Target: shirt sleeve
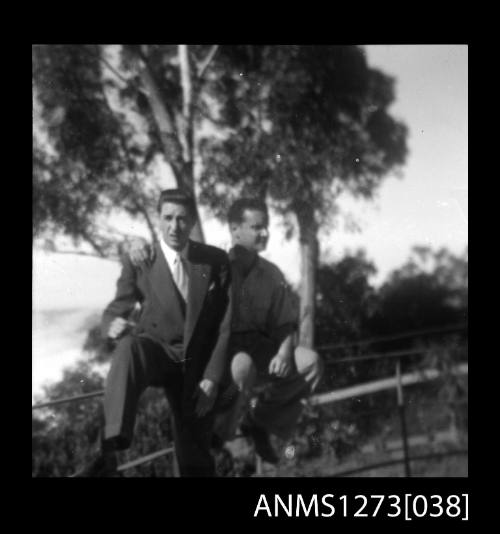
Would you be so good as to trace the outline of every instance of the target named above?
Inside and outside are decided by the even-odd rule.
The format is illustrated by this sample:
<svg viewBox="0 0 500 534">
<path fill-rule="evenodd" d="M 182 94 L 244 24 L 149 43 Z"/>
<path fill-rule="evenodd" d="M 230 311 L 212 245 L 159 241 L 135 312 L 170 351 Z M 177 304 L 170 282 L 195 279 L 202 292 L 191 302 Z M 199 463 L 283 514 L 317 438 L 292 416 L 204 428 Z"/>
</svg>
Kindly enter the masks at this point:
<svg viewBox="0 0 500 534">
<path fill-rule="evenodd" d="M 290 334 L 296 330 L 298 325 L 298 303 L 296 298 L 281 272 L 277 277 L 275 286 L 273 291 L 269 316 L 269 321 L 268 330 L 274 340 L 280 343 Z"/>
</svg>

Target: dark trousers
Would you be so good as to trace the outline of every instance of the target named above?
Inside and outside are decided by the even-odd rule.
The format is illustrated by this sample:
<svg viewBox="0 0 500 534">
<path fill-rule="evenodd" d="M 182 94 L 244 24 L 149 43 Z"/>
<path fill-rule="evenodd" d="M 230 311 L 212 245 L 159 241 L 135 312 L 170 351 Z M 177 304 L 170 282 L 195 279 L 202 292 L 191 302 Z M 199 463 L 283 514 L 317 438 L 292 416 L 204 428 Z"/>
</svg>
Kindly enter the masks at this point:
<svg viewBox="0 0 500 534">
<path fill-rule="evenodd" d="M 183 364 L 176 362 L 169 357 L 160 345 L 150 339 L 133 335 L 127 335 L 120 340 L 115 349 L 110 370 L 107 378 L 104 399 L 104 415 L 105 419 L 104 442 L 109 447 L 111 443 L 116 449 L 124 449 L 129 447 L 132 439 L 138 402 L 141 395 L 148 386 L 164 388 L 173 414 L 174 428 L 174 443 L 181 476 L 214 476 L 214 462 L 210 452 L 210 442 L 214 416 L 210 414 L 200 418 L 194 414 L 195 400 L 190 393 L 189 398 L 183 390 L 185 381 Z"/>
</svg>

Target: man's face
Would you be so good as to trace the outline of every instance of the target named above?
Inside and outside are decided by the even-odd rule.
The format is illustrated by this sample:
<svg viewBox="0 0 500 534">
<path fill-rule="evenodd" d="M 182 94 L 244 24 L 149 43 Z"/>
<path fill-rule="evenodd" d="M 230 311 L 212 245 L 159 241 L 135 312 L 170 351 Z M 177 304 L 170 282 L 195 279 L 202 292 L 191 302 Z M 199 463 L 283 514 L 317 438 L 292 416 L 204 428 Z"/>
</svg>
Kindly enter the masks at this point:
<svg viewBox="0 0 500 534">
<path fill-rule="evenodd" d="M 160 213 L 160 228 L 163 240 L 169 247 L 176 251 L 180 251 L 184 248 L 188 241 L 190 233 L 194 225 L 194 219 L 190 212 L 189 208 L 181 204 L 170 202 L 163 202 Z"/>
<path fill-rule="evenodd" d="M 231 224 L 230 229 L 233 241 L 233 245 L 240 245 L 251 251 L 258 252 L 265 250 L 269 238 L 268 221 L 265 213 L 259 210 L 252 210 L 246 209 L 243 214 L 243 221 L 239 224 L 235 223 Z"/>
</svg>

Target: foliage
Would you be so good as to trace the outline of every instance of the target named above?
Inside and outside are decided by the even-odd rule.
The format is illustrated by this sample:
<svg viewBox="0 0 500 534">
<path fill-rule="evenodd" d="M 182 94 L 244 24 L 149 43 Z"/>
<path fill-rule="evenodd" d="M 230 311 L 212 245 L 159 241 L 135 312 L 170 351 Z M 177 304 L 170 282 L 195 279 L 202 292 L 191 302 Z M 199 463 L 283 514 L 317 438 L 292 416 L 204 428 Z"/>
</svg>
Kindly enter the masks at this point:
<svg viewBox="0 0 500 534">
<path fill-rule="evenodd" d="M 101 198 L 104 191 L 115 183 L 114 175 L 121 173 L 117 131 L 119 127 L 117 119 L 109 109 L 100 80 L 102 71 L 93 46 L 33 46 L 33 79 L 36 90 L 34 94 L 39 110 L 39 117 L 45 126 L 46 142 L 50 142 L 50 149 L 46 148 L 35 130 L 34 135 L 33 181 L 34 187 L 33 202 L 35 237 L 49 228 L 55 231 L 62 231 L 76 238 L 86 234 L 93 226 L 96 213 L 104 208 Z"/>
<path fill-rule="evenodd" d="M 414 247 L 411 256 L 401 268 L 394 270 L 380 288 L 376 289 L 371 285 L 369 279 L 375 272 L 373 264 L 366 259 L 362 253 L 345 257 L 336 264 L 322 265 L 318 271 L 317 314 L 316 332 L 319 346 L 335 345 L 335 350 L 325 349 L 329 360 L 358 355 L 362 352 L 382 352 L 414 347 L 421 343 L 418 338 L 372 342 L 361 346 L 357 342 L 361 339 L 377 338 L 417 330 L 463 323 L 467 317 L 468 293 L 467 270 L 467 252 L 458 257 L 446 250 L 433 251 L 425 247 Z"/>
<path fill-rule="evenodd" d="M 276 209 L 301 216 L 306 207 L 313 207 L 321 222 L 328 220 L 337 195 L 344 188 L 356 195 L 371 197 L 381 177 L 405 161 L 406 149 L 406 127 L 388 115 L 387 109 L 394 98 L 393 79 L 368 66 L 362 48 L 354 46 L 332 46 L 260 45 L 256 46 L 222 46 L 218 55 L 218 62 L 214 69 L 218 76 L 210 86 L 211 93 L 220 101 L 219 118 L 232 126 L 231 135 L 206 140 L 201 148 L 204 165 L 200 180 L 202 202 L 207 203 L 219 217 L 225 217 L 221 208 L 228 197 L 235 198 L 243 193 L 268 194 Z"/>
<path fill-rule="evenodd" d="M 320 346 L 335 339 L 335 343 L 342 343 L 366 337 L 368 333 L 368 322 L 376 310 L 377 302 L 376 292 L 369 282 L 370 277 L 376 273 L 375 265 L 366 259 L 364 252 L 360 251 L 357 254 L 343 257 L 337 264 L 319 266 L 317 278 L 318 287 L 316 293 L 317 312 L 316 317 L 316 333 L 317 345 Z"/>
<path fill-rule="evenodd" d="M 77 471 L 93 458 L 98 449 L 102 419 L 102 401 L 100 397 L 95 399 L 89 399 L 57 405 L 32 413 L 32 477 L 54 477 L 69 476 Z M 134 439 L 130 449 L 119 454 L 119 460 L 121 464 L 157 451 L 161 448 L 168 447 L 172 439 L 168 406 L 163 391 L 149 388 L 140 400 L 136 421 Z M 102 376 L 94 371 L 88 362 L 79 362 L 74 368 L 65 371 L 63 379 L 45 390 L 45 396 L 50 399 L 57 399 L 102 390 L 104 383 Z M 123 474 L 127 477 L 159 477 L 172 476 L 172 456 L 161 457 L 152 462 L 130 469 Z"/>
<path fill-rule="evenodd" d="M 360 253 L 344 258 L 336 264 L 320 266 L 318 274 L 317 307 L 317 336 L 326 365 L 325 375 L 319 391 L 329 391 L 372 380 L 395 375 L 395 359 L 387 358 L 354 362 L 340 360 L 364 355 L 419 348 L 428 355 L 424 358 L 419 354 L 402 359 L 402 372 L 425 368 L 436 368 L 444 373 L 442 380 L 435 383 L 421 385 L 414 399 L 408 391 L 408 401 L 419 403 L 423 399 L 441 406 L 437 411 L 445 414 L 450 424 L 455 426 L 461 437 L 467 432 L 467 377 L 458 377 L 450 370 L 458 362 L 467 360 L 467 332 L 451 333 L 438 333 L 434 336 L 424 335 L 384 341 L 375 341 L 361 345 L 358 341 L 427 328 L 446 326 L 463 322 L 467 315 L 468 292 L 467 275 L 467 252 L 458 257 L 446 250 L 433 251 L 425 247 L 415 247 L 411 257 L 401 268 L 394 271 L 378 290 L 369 283 L 369 278 L 375 272 L 372 264 Z M 303 459 L 320 454 L 334 454 L 339 461 L 347 454 L 355 451 L 360 442 L 383 432 L 387 425 L 391 426 L 395 407 L 394 391 L 388 391 L 353 399 L 332 405 L 311 408 L 305 413 L 294 440 Z"/>
<path fill-rule="evenodd" d="M 74 471 L 77 464 L 90 458 L 91 446 L 98 438 L 99 426 L 101 419 L 99 399 L 90 399 L 58 405 L 38 411 L 32 413 L 32 476 L 42 477 L 55 476 L 68 476 Z M 80 361 L 73 370 L 65 370 L 62 380 L 45 389 L 45 396 L 50 399 L 60 399 L 103 389 L 103 380 L 101 376 L 93 371 L 87 362 Z"/>
<path fill-rule="evenodd" d="M 162 151 L 148 108 L 141 104 L 140 94 L 131 64 L 122 61 L 121 79 L 114 76 L 115 71 L 109 63 L 110 48 L 97 45 L 35 45 L 33 49 L 34 106 L 38 111 L 34 123 L 33 204 L 35 237 L 51 237 L 60 233 L 72 236 L 76 242 L 82 239 L 90 243 L 99 255 L 109 255 L 117 241 L 124 238 L 98 221 L 116 208 L 133 217 L 142 216 L 154 238 L 151 217 L 155 209 L 159 187 L 153 174 Z"/>
<path fill-rule="evenodd" d="M 459 336 L 453 336 L 446 347 L 435 343 L 431 345 L 426 357 L 423 361 L 421 365 L 439 370 L 441 374 L 440 382 L 438 392 L 438 400 L 446 407 L 446 414 L 450 425 L 457 434 L 462 437 L 468 433 L 468 376 L 460 375 L 454 372 L 454 368 L 458 365 L 468 361 L 468 350 L 467 346 Z"/>
<path fill-rule="evenodd" d="M 415 329 L 430 328 L 435 326 L 465 322 L 468 302 L 467 295 L 468 286 L 467 263 L 467 252 L 460 258 L 443 249 L 435 252 L 426 247 L 414 247 L 412 256 L 403 267 L 394 271 L 380 290 L 380 307 L 378 315 L 374 320 L 377 330 L 381 334 Z M 393 320 L 389 323 L 385 318 L 389 315 Z"/>
</svg>

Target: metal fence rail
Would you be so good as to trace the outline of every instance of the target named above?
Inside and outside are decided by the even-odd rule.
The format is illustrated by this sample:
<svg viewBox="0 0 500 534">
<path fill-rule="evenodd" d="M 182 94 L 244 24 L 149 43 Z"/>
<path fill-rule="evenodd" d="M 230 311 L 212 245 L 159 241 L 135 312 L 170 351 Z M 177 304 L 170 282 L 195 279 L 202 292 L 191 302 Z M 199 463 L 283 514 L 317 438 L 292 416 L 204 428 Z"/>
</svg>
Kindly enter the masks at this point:
<svg viewBox="0 0 500 534">
<path fill-rule="evenodd" d="M 97 391 L 78 395 L 49 401 L 33 405 L 31 410 L 35 410 L 39 409 L 53 406 L 70 402 L 73 402 L 81 400 L 104 395 L 104 390 L 99 390 Z"/>
<path fill-rule="evenodd" d="M 399 384 L 406 386 L 428 381 L 439 378 L 443 373 L 435 369 L 425 369 L 425 370 L 408 373 L 398 376 L 391 377 L 361 384 L 312 396 L 308 402 L 312 405 L 319 405 L 342 400 L 353 397 L 357 397 L 373 393 L 384 390 L 397 388 Z M 464 375 L 468 374 L 468 363 L 456 365 L 452 372 L 457 375 Z"/>
<path fill-rule="evenodd" d="M 117 470 L 120 472 L 126 471 L 127 470 L 149 462 L 166 455 L 176 452 L 173 446 L 171 447 L 165 448 L 145 456 L 141 457 L 137 459 L 118 466 Z"/>
</svg>

